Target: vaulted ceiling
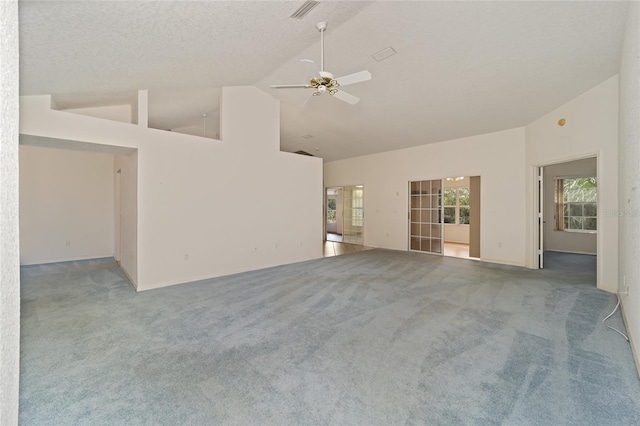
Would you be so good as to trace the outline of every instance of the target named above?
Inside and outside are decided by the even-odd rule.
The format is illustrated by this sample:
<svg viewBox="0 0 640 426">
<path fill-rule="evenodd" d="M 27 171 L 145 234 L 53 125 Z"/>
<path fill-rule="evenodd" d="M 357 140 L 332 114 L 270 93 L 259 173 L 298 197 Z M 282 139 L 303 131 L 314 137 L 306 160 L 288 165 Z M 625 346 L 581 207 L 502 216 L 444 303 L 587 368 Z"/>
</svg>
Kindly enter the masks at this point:
<svg viewBox="0 0 640 426">
<path fill-rule="evenodd" d="M 220 87 L 252 84 L 281 100 L 281 148 L 286 151 L 304 150 L 329 161 L 523 126 L 617 73 L 627 7 L 626 2 L 515 2 L 323 1 L 301 20 L 289 17 L 303 1 L 76 1 L 20 1 L 20 51 L 21 95 L 52 94 L 59 109 L 128 104 L 138 89 L 149 89 L 150 126 L 201 135 L 206 124 L 206 136 L 216 137 Z M 362 100 L 353 106 L 326 95 L 310 98 L 310 89 L 270 89 L 271 84 L 305 84 L 309 76 L 300 59 L 320 60 L 320 39 L 315 24 L 327 21 L 325 68 L 337 77 L 366 69 L 373 74 L 372 80 L 343 88 Z M 390 46 L 398 53 L 378 63 L 371 55 Z M 210 117 L 203 124 L 203 112 Z"/>
</svg>

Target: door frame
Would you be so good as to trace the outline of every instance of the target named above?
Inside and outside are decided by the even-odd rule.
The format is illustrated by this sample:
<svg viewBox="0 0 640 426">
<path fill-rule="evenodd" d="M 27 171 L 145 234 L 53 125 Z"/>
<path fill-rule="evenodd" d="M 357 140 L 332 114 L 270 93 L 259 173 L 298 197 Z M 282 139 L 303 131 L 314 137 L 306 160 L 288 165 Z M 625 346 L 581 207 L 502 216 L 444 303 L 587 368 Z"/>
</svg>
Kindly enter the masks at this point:
<svg viewBox="0 0 640 426">
<path fill-rule="evenodd" d="M 443 201 L 444 191 L 444 178 L 436 178 L 432 179 L 407 180 L 407 220 L 406 222 L 407 226 L 406 230 L 407 242 L 407 251 L 412 252 L 426 253 L 431 255 L 444 256 L 444 205 Z M 440 229 L 440 253 L 436 252 L 419 250 L 415 250 L 411 248 L 411 237 L 412 239 L 411 230 L 412 232 L 411 223 L 412 197 L 411 186 L 412 182 L 422 182 L 425 181 L 440 181 L 440 210 L 439 214 L 440 222 L 439 221 Z M 422 222 L 418 222 L 421 224 L 422 227 Z M 434 224 L 430 222 L 429 224 Z"/>
<path fill-rule="evenodd" d="M 537 257 L 537 248 L 540 243 L 537 231 L 538 221 L 538 217 L 537 213 L 538 209 L 538 170 L 545 167 L 569 162 L 591 158 L 596 158 L 596 177 L 602 176 L 602 154 L 599 150 L 594 152 L 588 152 L 577 155 L 571 156 L 530 164 L 528 172 L 529 176 L 529 187 L 531 190 L 529 201 L 529 216 L 528 225 L 530 238 L 528 243 L 527 266 L 532 269 L 540 269 Z M 597 263 L 597 288 L 601 288 L 603 268 L 602 251 L 602 239 L 600 235 L 602 231 L 603 219 L 601 204 L 601 194 L 598 190 L 598 214 L 597 221 L 598 233 L 596 249 Z M 545 221 L 544 210 L 540 222 L 541 225 Z M 542 250 L 544 254 L 544 246 Z M 544 191 L 541 195 L 544 196 Z"/>
<path fill-rule="evenodd" d="M 342 192 L 343 187 L 337 187 L 334 186 L 330 187 L 326 187 L 324 190 L 324 235 L 323 239 L 326 240 L 327 233 L 329 233 L 327 216 L 328 210 L 328 202 L 329 198 L 328 191 L 331 190 L 337 190 L 336 199 L 336 233 L 342 236 L 342 232 L 338 232 L 338 220 L 342 220 L 342 209 L 338 209 L 338 207 L 342 207 L 342 202 L 338 203 L 338 199 L 342 196 Z"/>
<path fill-rule="evenodd" d="M 351 185 L 333 185 L 324 187 L 323 196 L 323 241 L 326 241 L 327 235 L 327 190 L 332 189 L 336 189 L 341 190 L 342 198 L 341 203 L 342 209 L 335 214 L 342 217 L 342 231 L 343 243 L 344 241 L 344 229 L 345 225 L 344 212 L 344 198 L 345 188 L 360 188 L 363 190 L 362 205 L 362 240 L 360 243 L 356 242 L 347 243 L 358 245 L 365 245 L 366 203 L 366 197 L 365 184 L 355 184 Z"/>
<path fill-rule="evenodd" d="M 464 176 L 469 178 L 469 189 L 471 195 L 472 185 L 478 189 L 474 193 L 475 202 L 474 212 L 478 220 L 478 224 L 469 227 L 469 256 L 471 252 L 472 229 L 477 236 L 477 243 L 476 241 L 478 256 L 468 258 L 482 261 L 482 240 L 484 233 L 482 230 L 482 198 L 483 194 L 482 187 L 482 173 L 462 174 L 452 174 L 451 176 Z M 441 194 L 442 200 L 440 208 L 441 210 L 441 237 L 442 251 L 440 254 L 444 256 L 445 238 L 444 209 L 444 193 L 446 176 L 445 178 L 421 179 L 409 179 L 407 182 L 407 218 L 405 234 L 407 237 L 407 251 L 418 251 L 411 249 L 411 182 L 440 180 L 442 193 Z M 476 182 L 472 182 L 474 178 L 478 178 Z M 430 253 L 434 255 L 439 253 Z"/>
<path fill-rule="evenodd" d="M 121 260 L 122 245 L 121 230 L 122 202 L 121 197 L 121 168 L 118 168 L 114 175 L 114 241 L 114 260 L 119 263 Z"/>
<path fill-rule="evenodd" d="M 538 269 L 544 269 L 544 225 L 545 221 L 544 214 L 544 172 L 545 166 L 537 167 L 537 177 L 536 179 L 537 185 L 536 189 L 537 193 L 537 210 L 536 214 L 537 220 L 537 224 L 538 244 L 536 248 L 538 261 Z"/>
</svg>

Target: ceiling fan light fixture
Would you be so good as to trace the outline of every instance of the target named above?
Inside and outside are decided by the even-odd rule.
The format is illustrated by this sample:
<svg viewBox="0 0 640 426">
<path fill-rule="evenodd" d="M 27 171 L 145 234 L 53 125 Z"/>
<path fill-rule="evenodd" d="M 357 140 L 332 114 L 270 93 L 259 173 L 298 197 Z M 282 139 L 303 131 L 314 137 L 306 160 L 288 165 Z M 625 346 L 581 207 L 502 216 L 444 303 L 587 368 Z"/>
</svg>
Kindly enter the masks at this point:
<svg viewBox="0 0 640 426">
<path fill-rule="evenodd" d="M 311 76 L 308 84 L 288 85 L 272 85 L 271 88 L 279 89 L 308 88 L 315 89 L 311 96 L 319 96 L 327 92 L 331 95 L 335 95 L 336 98 L 347 103 L 354 105 L 359 102 L 359 98 L 337 89 L 339 87 L 371 80 L 372 77 L 370 72 L 366 70 L 335 78 L 333 74 L 324 70 L 324 33 L 327 26 L 326 22 L 320 22 L 315 26 L 321 34 L 321 42 L 320 69 L 317 68 L 312 60 L 304 59 L 299 61 L 305 64 Z"/>
</svg>

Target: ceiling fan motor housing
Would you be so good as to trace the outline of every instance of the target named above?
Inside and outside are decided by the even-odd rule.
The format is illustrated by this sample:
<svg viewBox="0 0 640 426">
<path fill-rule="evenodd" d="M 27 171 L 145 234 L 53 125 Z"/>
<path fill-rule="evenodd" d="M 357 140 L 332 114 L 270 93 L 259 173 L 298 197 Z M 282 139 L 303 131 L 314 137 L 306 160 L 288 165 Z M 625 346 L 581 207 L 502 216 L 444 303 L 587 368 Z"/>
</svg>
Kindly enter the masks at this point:
<svg viewBox="0 0 640 426">
<path fill-rule="evenodd" d="M 325 71 L 319 71 L 320 77 L 314 77 L 310 79 L 310 85 L 318 90 L 322 86 L 328 89 L 336 89 L 340 86 L 338 82 L 334 78 L 333 74 Z"/>
<path fill-rule="evenodd" d="M 270 86 L 273 88 L 312 88 L 316 90 L 311 94 L 316 97 L 328 91 L 330 95 L 336 95 L 336 97 L 345 102 L 352 104 L 356 104 L 360 99 L 343 91 L 338 92 L 338 87 L 342 86 L 337 80 L 342 80 L 344 86 L 365 81 L 370 80 L 371 76 L 370 72 L 366 70 L 344 76 L 336 79 L 333 74 L 324 70 L 324 32 L 327 27 L 326 22 L 320 22 L 315 26 L 321 34 L 321 53 L 320 70 L 317 70 L 312 60 L 302 59 L 301 62 L 305 63 L 309 69 L 312 76 L 307 85 L 282 85 Z"/>
</svg>

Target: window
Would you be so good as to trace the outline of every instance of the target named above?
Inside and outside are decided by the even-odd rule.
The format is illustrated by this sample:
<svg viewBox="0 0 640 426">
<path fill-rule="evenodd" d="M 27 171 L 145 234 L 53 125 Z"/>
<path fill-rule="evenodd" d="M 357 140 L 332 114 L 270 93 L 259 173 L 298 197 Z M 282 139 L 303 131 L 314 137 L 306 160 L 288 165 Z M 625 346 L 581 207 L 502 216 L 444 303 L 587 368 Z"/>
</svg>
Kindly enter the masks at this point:
<svg viewBox="0 0 640 426">
<path fill-rule="evenodd" d="M 446 188 L 444 191 L 444 224 L 469 224 L 469 188 L 465 187 L 463 188 Z"/>
<path fill-rule="evenodd" d="M 469 188 L 458 188 L 458 194 L 459 216 L 459 224 L 469 224 Z"/>
<path fill-rule="evenodd" d="M 363 189 L 354 189 L 352 193 L 352 226 L 363 226 Z"/>
<path fill-rule="evenodd" d="M 337 202 L 336 198 L 329 198 L 327 201 L 327 222 L 330 223 L 335 223 L 336 221 L 336 214 Z"/>
<path fill-rule="evenodd" d="M 556 230 L 562 231 L 579 232 L 596 232 L 597 228 L 597 177 L 579 177 L 577 178 L 556 178 L 556 189 L 555 193 L 556 213 Z"/>
<path fill-rule="evenodd" d="M 444 191 L 444 224 L 456 224 L 456 201 L 457 197 L 455 188 L 446 188 Z"/>
</svg>

